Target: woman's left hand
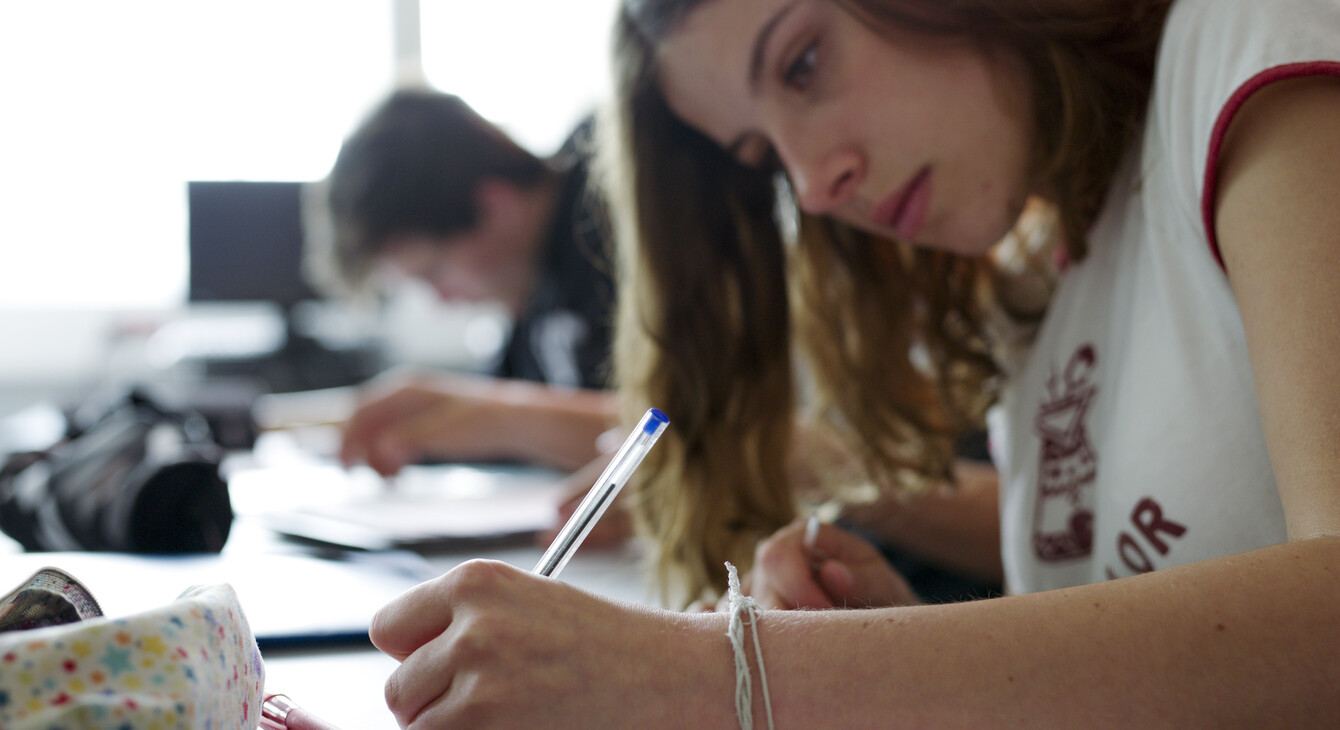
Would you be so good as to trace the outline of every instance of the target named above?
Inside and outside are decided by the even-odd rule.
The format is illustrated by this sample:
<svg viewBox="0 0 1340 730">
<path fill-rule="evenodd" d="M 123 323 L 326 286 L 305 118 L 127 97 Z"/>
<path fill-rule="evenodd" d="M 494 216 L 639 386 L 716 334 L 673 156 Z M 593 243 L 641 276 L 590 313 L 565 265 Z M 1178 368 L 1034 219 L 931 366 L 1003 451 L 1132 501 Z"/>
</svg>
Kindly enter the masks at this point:
<svg viewBox="0 0 1340 730">
<path fill-rule="evenodd" d="M 819 524 L 817 531 L 808 530 L 806 520 L 797 520 L 760 543 L 756 551 L 754 568 L 742 584 L 743 591 L 751 595 L 765 608 L 843 608 L 915 605 L 921 602 L 903 577 L 884 558 L 880 552 L 862 538 L 835 526 Z"/>
</svg>

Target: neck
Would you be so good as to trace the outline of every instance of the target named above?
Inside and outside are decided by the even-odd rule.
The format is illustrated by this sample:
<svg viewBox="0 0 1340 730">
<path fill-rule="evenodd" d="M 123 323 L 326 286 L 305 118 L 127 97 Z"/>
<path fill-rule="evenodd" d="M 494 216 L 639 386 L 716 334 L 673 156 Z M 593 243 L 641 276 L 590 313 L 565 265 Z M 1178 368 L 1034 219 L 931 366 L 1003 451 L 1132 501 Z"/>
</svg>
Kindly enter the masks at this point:
<svg viewBox="0 0 1340 730">
<path fill-rule="evenodd" d="M 528 254 L 538 256 L 547 241 L 560 196 L 563 177 L 560 173 L 548 177 L 527 191 L 523 202 L 525 214 L 523 231 Z"/>
<path fill-rule="evenodd" d="M 543 262 L 544 254 L 561 192 L 562 175 L 555 174 L 523 192 L 517 224 L 517 244 L 516 259 L 520 264 L 515 272 L 512 289 L 503 300 L 513 316 L 520 316 L 532 297 Z"/>
</svg>

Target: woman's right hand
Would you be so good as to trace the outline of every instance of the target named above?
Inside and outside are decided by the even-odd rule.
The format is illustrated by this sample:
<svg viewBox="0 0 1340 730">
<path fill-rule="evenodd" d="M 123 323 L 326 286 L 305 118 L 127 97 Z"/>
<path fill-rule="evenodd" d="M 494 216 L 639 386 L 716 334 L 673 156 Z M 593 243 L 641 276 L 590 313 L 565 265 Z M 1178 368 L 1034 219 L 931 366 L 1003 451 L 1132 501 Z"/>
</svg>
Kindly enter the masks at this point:
<svg viewBox="0 0 1340 730">
<path fill-rule="evenodd" d="M 917 605 L 920 601 L 905 579 L 887 562 L 879 551 L 865 540 L 839 527 L 823 524 L 807 531 L 808 520 L 800 519 L 784 527 L 758 545 L 753 569 L 742 583 L 742 590 L 756 599 L 765 608 L 796 609 L 858 608 Z"/>
<path fill-rule="evenodd" d="M 681 614 L 618 603 L 583 592 L 557 580 L 539 577 L 503 563 L 474 560 L 461 565 L 439 578 L 419 585 L 381 609 L 373 619 L 369 635 L 377 647 L 402 663 L 385 684 L 387 704 L 402 727 L 431 728 L 608 728 L 733 727 L 731 690 L 733 685 L 723 616 Z"/>
</svg>

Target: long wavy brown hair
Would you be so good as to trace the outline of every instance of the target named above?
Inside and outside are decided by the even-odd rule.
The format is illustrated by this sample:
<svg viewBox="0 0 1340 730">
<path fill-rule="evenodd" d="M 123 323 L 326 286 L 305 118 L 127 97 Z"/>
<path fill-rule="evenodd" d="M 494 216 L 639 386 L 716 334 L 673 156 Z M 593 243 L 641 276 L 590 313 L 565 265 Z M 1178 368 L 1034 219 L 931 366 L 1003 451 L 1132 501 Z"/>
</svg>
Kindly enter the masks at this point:
<svg viewBox="0 0 1340 730">
<path fill-rule="evenodd" d="M 623 407 L 629 420 L 653 404 L 668 411 L 672 424 L 631 487 L 638 524 L 651 538 L 661 584 L 673 601 L 713 595 L 724 589 L 726 559 L 747 568 L 756 542 L 796 516 L 796 416 L 801 404 L 799 371 L 811 374 L 813 389 L 802 405 L 850 447 L 869 481 L 889 493 L 949 481 L 955 436 L 978 425 L 995 394 L 997 373 L 984 323 L 994 305 L 991 263 L 879 240 L 824 219 L 801 215 L 789 236 L 786 187 L 768 173 L 745 168 L 670 111 L 659 88 L 656 54 L 659 43 L 703 0 L 624 0 L 613 28 L 615 99 L 605 123 L 604 174 L 619 240 L 621 289 L 614 358 Z M 1056 209 L 1061 233 L 1072 260 L 1083 256 L 1085 232 L 1097 216 L 1117 167 L 1142 124 L 1159 34 L 1170 0 L 833 0 L 872 26 L 968 40 L 987 53 L 1007 53 L 1024 62 L 1031 86 L 1035 148 L 1030 151 L 1035 187 Z"/>
</svg>

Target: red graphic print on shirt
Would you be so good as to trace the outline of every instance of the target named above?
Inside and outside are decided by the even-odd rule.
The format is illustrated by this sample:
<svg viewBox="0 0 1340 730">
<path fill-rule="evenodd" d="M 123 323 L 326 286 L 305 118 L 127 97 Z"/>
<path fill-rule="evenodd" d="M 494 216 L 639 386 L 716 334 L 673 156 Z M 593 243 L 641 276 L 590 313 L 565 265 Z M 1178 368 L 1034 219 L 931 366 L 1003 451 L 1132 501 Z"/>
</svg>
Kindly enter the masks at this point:
<svg viewBox="0 0 1340 730">
<path fill-rule="evenodd" d="M 1085 428 L 1086 415 L 1098 388 L 1092 381 L 1098 358 L 1091 344 L 1085 344 L 1075 352 L 1060 377 L 1052 376 L 1035 420 L 1035 427 L 1041 438 L 1038 487 L 1032 536 L 1033 549 L 1040 560 L 1050 562 L 1079 558 L 1091 554 L 1093 538 L 1092 491 L 1097 472 L 1097 460 Z"/>
</svg>

